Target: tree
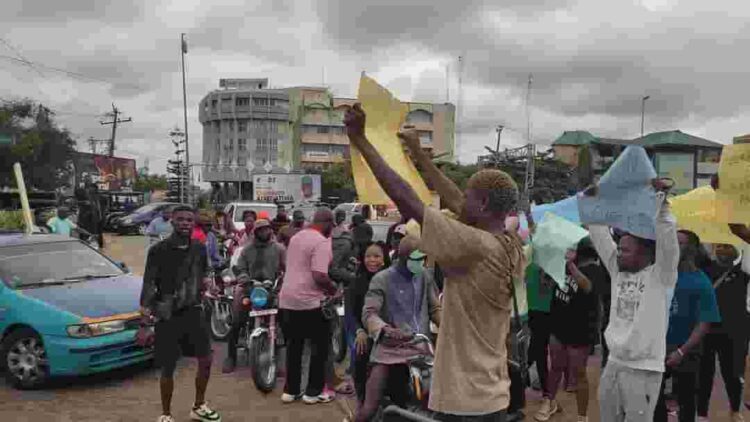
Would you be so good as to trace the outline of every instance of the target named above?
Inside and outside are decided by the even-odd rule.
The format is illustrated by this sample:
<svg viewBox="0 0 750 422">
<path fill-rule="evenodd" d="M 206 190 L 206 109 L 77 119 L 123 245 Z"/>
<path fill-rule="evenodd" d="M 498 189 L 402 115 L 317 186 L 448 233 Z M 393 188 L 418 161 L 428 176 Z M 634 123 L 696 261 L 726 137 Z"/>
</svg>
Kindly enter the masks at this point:
<svg viewBox="0 0 750 422">
<path fill-rule="evenodd" d="M 153 174 L 151 175 L 147 175 L 139 176 L 136 181 L 134 190 L 144 192 L 152 190 L 168 190 L 168 181 L 166 175 L 157 175 Z"/>
<path fill-rule="evenodd" d="M 321 193 L 323 198 L 336 198 L 340 202 L 351 202 L 357 197 L 353 176 L 351 172 L 351 166 L 349 162 L 344 163 L 335 163 L 320 172 L 321 176 Z"/>
<path fill-rule="evenodd" d="M 13 163 L 20 162 L 24 172 L 25 183 L 30 189 L 53 190 L 62 187 L 68 187 L 72 172 L 72 157 L 75 150 L 75 142 L 67 130 L 59 128 L 52 117 L 54 113 L 47 108 L 28 99 L 5 101 L 0 104 L 0 133 L 8 135 L 15 141 L 10 145 L 0 145 L 0 186 L 14 186 L 15 182 L 12 167 Z"/>
</svg>

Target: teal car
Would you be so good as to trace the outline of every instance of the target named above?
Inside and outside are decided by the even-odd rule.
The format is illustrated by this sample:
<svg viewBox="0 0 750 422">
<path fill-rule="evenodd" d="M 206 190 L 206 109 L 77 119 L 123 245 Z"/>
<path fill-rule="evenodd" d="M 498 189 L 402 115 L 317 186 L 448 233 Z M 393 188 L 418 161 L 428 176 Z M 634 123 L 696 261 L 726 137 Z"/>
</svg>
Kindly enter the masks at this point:
<svg viewBox="0 0 750 422">
<path fill-rule="evenodd" d="M 149 360 L 153 357 L 153 348 L 145 348 L 135 344 L 135 334 L 138 328 L 139 302 L 142 279 L 131 274 L 124 265 L 114 261 L 77 239 L 53 235 L 28 235 L 16 234 L 0 234 L 0 369 L 10 384 L 17 388 L 27 389 L 41 387 L 50 377 L 84 375 L 105 371 Z"/>
</svg>

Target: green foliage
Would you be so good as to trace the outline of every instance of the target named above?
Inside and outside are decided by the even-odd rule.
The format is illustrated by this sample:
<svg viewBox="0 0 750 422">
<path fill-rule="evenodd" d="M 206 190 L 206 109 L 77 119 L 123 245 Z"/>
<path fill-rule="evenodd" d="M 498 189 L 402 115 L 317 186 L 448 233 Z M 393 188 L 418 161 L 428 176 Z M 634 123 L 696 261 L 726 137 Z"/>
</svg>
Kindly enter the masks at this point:
<svg viewBox="0 0 750 422">
<path fill-rule="evenodd" d="M 51 117 L 52 113 L 41 105 L 27 99 L 18 101 L 5 101 L 0 104 L 0 131 L 13 137 L 18 143 L 8 146 L 0 146 L 0 186 L 15 186 L 12 167 L 15 162 L 21 162 L 26 184 L 29 189 L 52 190 L 66 186 L 72 175 L 70 165 L 74 150 L 75 142 L 68 131 L 59 128 Z"/>
<path fill-rule="evenodd" d="M 0 210 L 0 229 L 4 229 L 9 230 L 16 229 L 20 230 L 24 229 L 25 225 L 22 211 L 19 210 L 15 211 Z"/>
<path fill-rule="evenodd" d="M 149 175 L 138 176 L 137 181 L 136 179 L 134 190 L 144 192 L 152 190 L 167 190 L 168 186 L 167 175 L 157 175 L 153 174 Z"/>
<path fill-rule="evenodd" d="M 356 196 L 356 190 L 350 164 L 348 162 L 333 164 L 321 172 L 321 191 L 323 198 L 337 197 L 342 202 L 352 201 Z"/>
</svg>

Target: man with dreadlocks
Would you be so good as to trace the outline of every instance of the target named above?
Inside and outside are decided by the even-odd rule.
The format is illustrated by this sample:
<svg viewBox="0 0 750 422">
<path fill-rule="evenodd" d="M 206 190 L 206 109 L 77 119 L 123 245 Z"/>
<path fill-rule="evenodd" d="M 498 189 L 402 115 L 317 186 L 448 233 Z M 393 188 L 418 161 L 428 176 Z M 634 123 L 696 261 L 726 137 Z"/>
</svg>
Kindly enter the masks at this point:
<svg viewBox="0 0 750 422">
<path fill-rule="evenodd" d="M 447 179 L 421 151 L 417 132 L 412 128 L 405 128 L 399 135 L 409 147 L 418 164 L 433 180 L 443 201 L 451 211 L 461 216 L 461 221 L 452 220 L 436 209 L 425 206 L 410 185 L 386 163 L 365 135 L 365 114 L 360 105 L 356 104 L 346 112 L 345 123 L 350 141 L 362 154 L 384 190 L 397 206 L 402 215 L 421 224 L 423 251 L 439 263 L 445 274 L 442 315 L 429 402 L 430 409 L 439 413 L 438 418 L 445 421 L 504 421 L 509 403 L 510 382 L 507 365 L 506 337 L 509 331 L 511 303 L 511 284 L 513 277 L 521 277 L 525 265 L 521 240 L 516 233 L 505 231 L 505 218 L 516 205 L 518 198 L 518 187 L 509 175 L 499 170 L 483 170 L 471 176 L 464 193 Z M 381 335 L 375 342 L 389 340 Z"/>
</svg>

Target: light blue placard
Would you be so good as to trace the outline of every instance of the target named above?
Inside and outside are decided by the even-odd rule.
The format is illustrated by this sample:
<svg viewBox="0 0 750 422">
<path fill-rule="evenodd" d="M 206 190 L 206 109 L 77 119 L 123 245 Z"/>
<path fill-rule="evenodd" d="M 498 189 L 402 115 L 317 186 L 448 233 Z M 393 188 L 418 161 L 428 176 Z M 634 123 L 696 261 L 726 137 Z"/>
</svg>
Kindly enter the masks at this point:
<svg viewBox="0 0 750 422">
<path fill-rule="evenodd" d="M 588 232 L 577 224 L 571 222 L 550 212 L 546 212 L 537 226 L 532 245 L 533 261 L 543 269 L 560 287 L 564 286 L 566 280 L 565 271 L 566 262 L 565 258 L 567 250 L 576 248 L 580 240 L 587 236 Z"/>
<path fill-rule="evenodd" d="M 655 170 L 645 150 L 639 146 L 629 146 L 625 150 L 612 165 L 598 183 L 598 195 L 590 197 L 579 194 L 578 203 L 580 219 L 583 224 L 605 224 L 628 232 L 642 238 L 655 239 L 656 193 L 651 184 L 651 180 L 657 177 Z"/>
<path fill-rule="evenodd" d="M 546 212 L 550 212 L 571 222 L 576 223 L 580 223 L 580 220 L 578 204 L 578 200 L 576 196 L 572 196 L 557 202 L 533 206 L 531 212 L 535 222 L 540 222 Z"/>
</svg>

